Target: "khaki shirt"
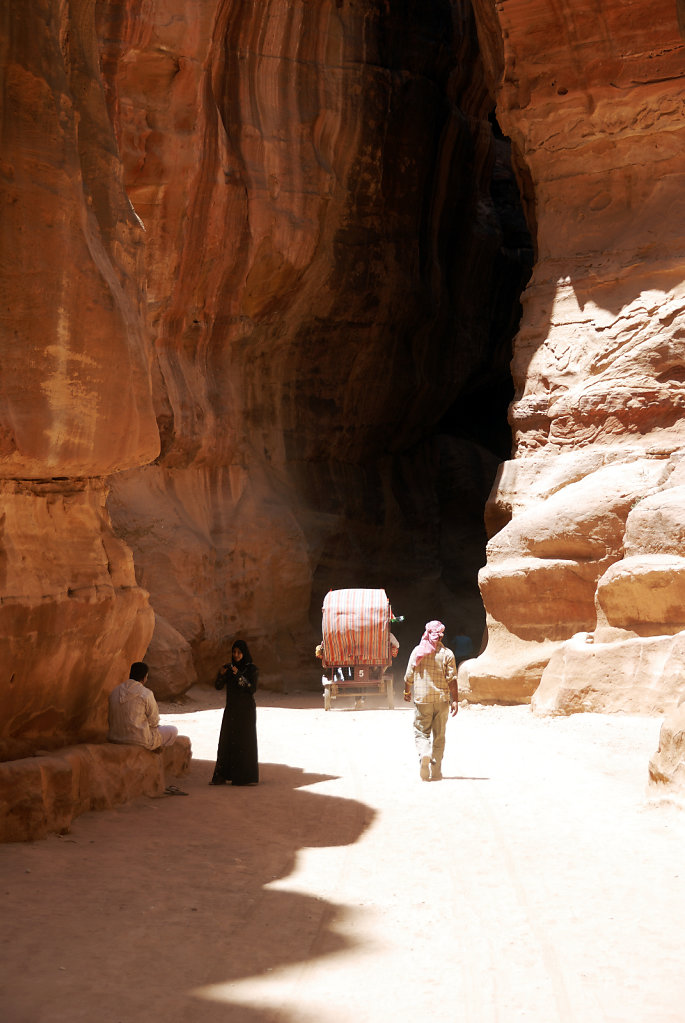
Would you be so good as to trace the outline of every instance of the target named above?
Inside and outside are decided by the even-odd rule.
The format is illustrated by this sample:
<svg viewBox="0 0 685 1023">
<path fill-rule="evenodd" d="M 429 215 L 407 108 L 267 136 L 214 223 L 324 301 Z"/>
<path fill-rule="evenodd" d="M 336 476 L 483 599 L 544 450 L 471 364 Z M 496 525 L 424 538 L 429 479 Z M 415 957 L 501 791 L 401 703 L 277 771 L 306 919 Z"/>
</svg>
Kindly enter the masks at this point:
<svg viewBox="0 0 685 1023">
<path fill-rule="evenodd" d="M 421 658 L 417 667 L 416 662 L 416 656 L 419 646 L 415 647 L 410 657 L 405 674 L 405 684 L 414 686 L 413 694 L 415 703 L 435 703 L 450 702 L 449 682 L 456 679 L 457 672 L 455 658 L 453 652 L 441 643 L 435 653 L 428 654 Z"/>
</svg>

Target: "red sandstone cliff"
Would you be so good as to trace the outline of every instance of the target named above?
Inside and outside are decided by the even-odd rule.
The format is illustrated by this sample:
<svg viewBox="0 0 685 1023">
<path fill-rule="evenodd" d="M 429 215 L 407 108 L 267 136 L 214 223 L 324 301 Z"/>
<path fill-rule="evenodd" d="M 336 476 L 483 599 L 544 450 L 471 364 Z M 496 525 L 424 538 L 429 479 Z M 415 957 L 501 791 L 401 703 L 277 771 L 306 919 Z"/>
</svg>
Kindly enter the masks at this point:
<svg viewBox="0 0 685 1023">
<path fill-rule="evenodd" d="M 305 687 L 318 681 L 313 656 L 324 592 L 337 585 L 386 585 L 397 608 L 424 622 L 428 604 L 463 627 L 469 601 L 444 584 L 441 564 L 454 531 L 459 574 L 474 580 L 482 549 L 462 539 L 459 526 L 445 528 L 442 551 L 437 540 L 441 502 L 452 502 L 449 473 L 487 478 L 496 463 L 492 453 L 427 440 L 472 373 L 488 359 L 492 269 L 499 241 L 489 193 L 494 140 L 486 118 L 490 103 L 483 81 L 468 3 L 409 4 L 399 13 L 380 3 L 296 2 L 177 4 L 169 1 L 140 10 L 129 4 L 103 5 L 99 34 L 106 43 L 103 64 L 128 195 L 145 225 L 147 270 L 155 358 L 154 393 L 163 454 L 154 465 L 117 476 L 109 504 L 117 529 L 134 550 L 138 579 L 150 591 L 157 622 L 150 654 L 160 684 L 185 689 L 194 678 L 210 679 L 238 631 L 256 645 L 264 679 Z"/>
<path fill-rule="evenodd" d="M 0 756 L 4 759 L 42 747 L 101 736 L 106 719 L 106 696 L 132 655 L 146 646 L 154 623 L 146 595 L 136 584 L 131 552 L 114 536 L 105 506 L 107 476 L 156 457 L 160 442 L 152 405 L 141 226 L 123 187 L 120 162 L 107 116 L 91 3 L 49 4 L 36 2 L 6 4 L 0 19 L 2 86 L 0 170 L 0 294 L 0 350 L 2 358 L 0 385 Z"/>
<path fill-rule="evenodd" d="M 415 626 L 437 614 L 458 632 L 474 608 L 468 589 L 481 559 L 473 530 L 497 455 L 463 429 L 506 361 L 505 307 L 514 318 L 522 268 L 515 243 L 505 253 L 492 176 L 507 163 L 487 121 L 494 96 L 499 123 L 514 143 L 514 160 L 538 256 L 515 349 L 514 458 L 503 466 L 487 511 L 491 540 L 480 583 L 488 618 L 489 647 L 462 672 L 473 699 L 529 700 L 542 711 L 605 708 L 663 709 L 681 691 L 684 365 L 682 43 L 675 4 L 595 5 L 474 1 L 484 76 L 468 2 L 403 5 L 345 0 L 157 2 L 32 0 L 8 5 L 0 21 L 2 82 L 0 475 L 2 495 L 0 670 L 0 753 L 5 757 L 103 735 L 106 692 L 146 650 L 163 691 L 183 691 L 198 677 L 208 679 L 236 630 L 257 644 L 266 680 L 306 684 L 322 595 L 330 585 L 384 585 Z"/>
<path fill-rule="evenodd" d="M 685 581 L 682 539 L 685 528 L 685 424 L 685 265 L 682 226 L 685 221 L 685 109 L 683 105 L 684 48 L 674 2 L 594 5 L 477 1 L 474 5 L 500 123 L 513 142 L 537 230 L 538 260 L 524 299 L 524 315 L 515 344 L 513 367 L 517 391 L 510 415 L 515 434 L 515 458 L 503 466 L 488 509 L 492 536 L 480 582 L 488 617 L 489 642 L 485 654 L 462 668 L 462 681 L 473 699 L 529 700 L 543 713 L 596 709 L 666 710 L 684 692 L 682 675 Z"/>
<path fill-rule="evenodd" d="M 493 165 L 506 175 L 502 144 L 496 154 L 470 7 L 467 2 L 409 3 L 398 12 L 375 0 L 294 0 L 290 2 L 87 0 L 13 0 L 0 18 L 2 261 L 0 476 L 3 500 L 0 656 L 0 756 L 103 737 L 107 694 L 135 657 L 148 656 L 159 692 L 179 692 L 211 676 L 237 630 L 256 644 L 266 684 L 316 682 L 313 651 L 323 593 L 334 585 L 386 585 L 415 628 L 434 615 L 478 622 L 473 580 L 481 558 L 481 502 L 494 472 L 497 455 L 469 439 L 436 436 L 441 420 L 468 386 L 482 388 L 506 366 L 507 312 L 515 303 L 521 270 L 500 274 L 502 231 L 490 194 Z"/>
</svg>

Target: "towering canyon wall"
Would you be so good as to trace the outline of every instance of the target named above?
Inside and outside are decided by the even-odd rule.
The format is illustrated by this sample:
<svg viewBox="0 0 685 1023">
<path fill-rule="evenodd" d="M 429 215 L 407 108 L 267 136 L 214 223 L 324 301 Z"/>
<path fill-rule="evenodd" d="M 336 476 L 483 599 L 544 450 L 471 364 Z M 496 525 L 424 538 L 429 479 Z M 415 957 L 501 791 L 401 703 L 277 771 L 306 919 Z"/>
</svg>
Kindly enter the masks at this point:
<svg viewBox="0 0 685 1023">
<path fill-rule="evenodd" d="M 512 361 L 517 393 L 511 409 L 515 457 L 503 465 L 487 511 L 491 538 L 480 584 L 489 622 L 486 652 L 461 668 L 462 687 L 476 700 L 532 701 L 539 712 L 628 709 L 649 712 L 667 710 L 685 691 L 685 557 L 685 249 L 682 226 L 685 221 L 685 50 L 679 24 L 680 6 L 670 0 L 623 5 L 604 0 L 600 4 L 475 0 L 478 30 L 501 125 L 513 142 L 530 220 L 537 232 L 538 260 L 524 299 L 524 313 Z"/>
<path fill-rule="evenodd" d="M 422 622 L 437 615 L 476 635 L 482 611 L 473 581 L 481 558 L 482 502 L 496 470 L 497 452 L 460 428 L 440 431 L 506 373 L 510 325 L 526 263 L 492 200 L 493 173 L 507 187 L 507 145 L 495 142 L 470 3 L 460 0 L 392 6 L 378 0 L 196 0 L 10 0 L 0 12 L 0 253 L 2 378 L 0 382 L 0 758 L 104 738 L 107 694 L 134 659 L 147 656 L 159 694 L 166 695 L 210 679 L 236 631 L 254 643 L 267 685 L 316 683 L 314 652 L 323 595 L 330 586 L 385 585 L 412 627 L 400 641 L 410 646 Z"/>
<path fill-rule="evenodd" d="M 142 267 L 142 230 L 124 190 L 99 71 L 99 50 L 90 3 L 53 4 L 29 0 L 24 4 L 4 4 L 0 20 L 0 59 L 2 66 L 0 176 L 0 355 L 0 758 L 7 759 L 33 750 L 101 736 L 106 724 L 106 696 L 135 652 L 146 646 L 154 626 L 146 594 L 137 586 L 131 551 L 114 535 L 105 505 L 108 476 L 156 457 L 160 441 L 152 403 Z"/>
<path fill-rule="evenodd" d="M 506 384 L 507 344 L 527 263 L 525 244 L 494 199 L 508 177 L 506 141 L 493 135 L 491 108 L 512 144 L 519 185 L 538 253 L 513 359 L 515 456 L 503 466 L 486 512 L 491 539 L 479 582 L 488 618 L 488 648 L 461 673 L 472 699 L 534 700 L 538 710 L 664 709 L 679 692 L 683 629 L 683 436 L 685 295 L 683 289 L 683 45 L 675 2 L 617 4 L 444 0 L 390 5 L 380 0 L 197 0 L 12 0 L 0 13 L 1 146 L 0 492 L 0 757 L 104 737 L 106 695 L 134 657 L 148 656 L 162 695 L 209 679 L 237 631 L 255 644 L 267 684 L 311 682 L 322 596 L 330 586 L 385 585 L 409 626 L 399 640 L 410 647 L 422 622 L 436 616 L 474 635 L 481 502 L 495 472 L 498 446 L 485 441 L 490 383 Z"/>
<path fill-rule="evenodd" d="M 255 646 L 266 684 L 317 685 L 313 648 L 319 638 L 321 600 L 331 586 L 386 585 L 396 610 L 413 618 L 411 642 L 427 617 L 445 613 L 463 632 L 478 598 L 472 589 L 483 548 L 472 542 L 497 457 L 475 444 L 431 439 L 441 418 L 493 354 L 492 323 L 498 304 L 514 304 L 517 292 L 493 301 L 493 272 L 502 237 L 490 196 L 494 146 L 470 5 L 463 3 L 410 3 L 395 11 L 383 3 L 297 0 L 256 4 L 208 0 L 192 5 L 168 0 L 148 5 L 101 3 L 99 28 L 110 108 L 129 195 L 146 228 L 146 268 L 155 358 L 154 395 L 163 451 L 154 464 L 115 477 L 109 507 L 119 533 L 134 551 L 138 580 L 150 593 L 157 620 L 149 657 L 158 684 L 170 691 L 212 678 L 234 635 L 241 633 Z M 445 582 L 444 561 L 452 559 L 451 586 Z"/>
<path fill-rule="evenodd" d="M 267 683 L 308 684 L 322 596 L 330 586 L 384 585 L 409 621 L 406 646 L 429 616 L 476 636 L 479 619 L 472 583 L 481 561 L 478 522 L 499 449 L 486 438 L 493 379 L 506 389 L 507 344 L 527 263 L 524 237 L 496 204 L 509 176 L 506 141 L 492 134 L 491 107 L 509 138 L 537 255 L 513 359 L 515 457 L 503 466 L 486 512 L 491 539 L 480 584 L 488 619 L 488 648 L 461 673 L 473 699 L 534 700 L 540 710 L 611 708 L 662 709 L 679 689 L 683 615 L 683 408 L 684 392 L 682 8 L 673 2 L 592 5 L 448 0 L 392 6 L 373 0 L 296 0 L 255 4 L 232 0 L 68 0 L 6 3 L 0 18 L 2 84 L 0 398 L 0 757 L 104 736 L 105 695 L 134 657 L 149 656 L 162 695 L 208 679 L 236 631 L 256 644 Z"/>
</svg>

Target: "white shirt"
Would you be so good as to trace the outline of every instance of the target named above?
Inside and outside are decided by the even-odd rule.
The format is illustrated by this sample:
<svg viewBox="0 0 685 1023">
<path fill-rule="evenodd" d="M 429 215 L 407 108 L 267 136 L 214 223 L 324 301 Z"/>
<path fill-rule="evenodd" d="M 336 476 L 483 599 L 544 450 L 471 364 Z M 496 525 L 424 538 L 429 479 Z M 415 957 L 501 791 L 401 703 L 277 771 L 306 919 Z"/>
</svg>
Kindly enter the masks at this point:
<svg viewBox="0 0 685 1023">
<path fill-rule="evenodd" d="M 159 718 L 159 710 L 153 693 L 139 682 L 129 678 L 113 690 L 109 698 L 109 742 L 138 745 L 148 749 L 157 749 L 162 741 L 158 730 Z"/>
</svg>

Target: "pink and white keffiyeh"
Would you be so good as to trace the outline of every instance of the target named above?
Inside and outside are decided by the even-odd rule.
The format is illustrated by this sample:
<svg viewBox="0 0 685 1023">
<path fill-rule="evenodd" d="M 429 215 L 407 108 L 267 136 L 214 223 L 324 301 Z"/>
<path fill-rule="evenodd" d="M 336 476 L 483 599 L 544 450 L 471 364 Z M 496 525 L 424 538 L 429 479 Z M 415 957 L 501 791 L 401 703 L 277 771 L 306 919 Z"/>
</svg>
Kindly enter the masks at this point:
<svg viewBox="0 0 685 1023">
<path fill-rule="evenodd" d="M 445 631 L 445 625 L 436 620 L 426 623 L 425 630 L 420 643 L 418 647 L 415 660 L 416 664 L 423 657 L 436 651 Z"/>
</svg>

